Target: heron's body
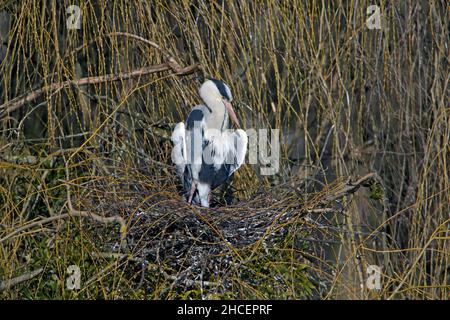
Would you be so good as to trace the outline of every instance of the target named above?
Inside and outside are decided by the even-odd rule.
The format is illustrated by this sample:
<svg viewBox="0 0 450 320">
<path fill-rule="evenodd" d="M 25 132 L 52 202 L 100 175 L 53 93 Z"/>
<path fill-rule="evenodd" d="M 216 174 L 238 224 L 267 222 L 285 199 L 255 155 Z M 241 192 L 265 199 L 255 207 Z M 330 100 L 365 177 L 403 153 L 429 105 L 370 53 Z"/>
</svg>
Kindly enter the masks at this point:
<svg viewBox="0 0 450 320">
<path fill-rule="evenodd" d="M 172 135 L 172 140 L 174 145 L 173 154 L 173 159 L 177 166 L 178 172 L 182 180 L 185 195 L 188 201 L 208 207 L 210 192 L 217 187 L 226 182 L 233 173 L 240 167 L 244 160 L 247 147 L 247 136 L 245 132 L 239 129 L 234 132 L 230 130 L 230 118 L 238 124 L 237 118 L 231 106 L 231 94 L 229 89 L 223 82 L 216 80 L 208 80 L 200 87 L 200 94 L 205 104 L 195 106 L 189 114 L 185 124 L 181 122 L 176 125 Z"/>
</svg>

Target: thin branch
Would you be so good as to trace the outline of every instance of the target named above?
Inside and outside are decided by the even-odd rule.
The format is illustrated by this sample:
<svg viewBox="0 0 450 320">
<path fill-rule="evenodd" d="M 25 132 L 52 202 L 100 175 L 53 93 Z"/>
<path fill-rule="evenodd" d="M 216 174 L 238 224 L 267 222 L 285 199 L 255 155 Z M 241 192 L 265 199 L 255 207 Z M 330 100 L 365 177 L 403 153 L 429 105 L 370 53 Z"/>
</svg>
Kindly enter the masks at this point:
<svg viewBox="0 0 450 320">
<path fill-rule="evenodd" d="M 171 54 L 164 49 L 156 43 L 137 35 L 124 32 L 113 32 L 106 35 L 109 36 L 123 36 L 135 39 L 145 43 L 156 49 L 160 51 L 164 54 L 166 59 L 173 59 Z"/>
<path fill-rule="evenodd" d="M 126 224 L 122 217 L 115 216 L 111 217 L 103 217 L 96 214 L 84 211 L 80 211 L 74 210 L 71 204 L 69 204 L 69 213 L 62 214 L 38 220 L 18 228 L 4 237 L 0 239 L 0 244 L 7 240 L 26 230 L 31 228 L 49 223 L 58 220 L 62 220 L 71 217 L 81 217 L 90 218 L 96 221 L 103 223 L 108 223 L 115 222 L 121 224 L 121 234 L 126 233 Z"/>
<path fill-rule="evenodd" d="M 140 36 L 134 34 L 123 32 L 114 32 L 103 35 L 101 35 L 91 41 L 88 42 L 79 46 L 73 50 L 70 54 L 73 54 L 79 51 L 104 37 L 113 37 L 122 36 L 135 39 L 145 43 L 150 46 L 162 52 L 166 59 L 172 58 L 171 54 L 156 43 L 152 41 L 146 39 Z"/>
<path fill-rule="evenodd" d="M 344 188 L 337 193 L 330 196 L 324 199 L 322 202 L 327 203 L 329 203 L 335 200 L 344 196 L 352 193 L 359 189 L 361 185 L 365 184 L 367 181 L 375 179 L 378 181 L 376 173 L 370 173 L 360 178 L 355 182 L 348 181 L 345 185 Z"/>
<path fill-rule="evenodd" d="M 66 183 L 67 193 L 67 205 L 69 212 L 67 213 L 49 217 L 47 218 L 38 220 L 18 228 L 4 237 L 0 239 L 0 243 L 1 243 L 19 234 L 23 231 L 31 228 L 49 223 L 58 220 L 62 220 L 66 218 L 73 217 L 79 217 L 90 218 L 94 220 L 105 224 L 110 223 L 116 223 L 120 224 L 121 244 L 123 244 L 125 239 L 127 228 L 125 220 L 119 216 L 104 217 L 97 214 L 85 211 L 81 211 L 74 209 L 71 200 L 70 189 L 69 184 Z"/>
</svg>

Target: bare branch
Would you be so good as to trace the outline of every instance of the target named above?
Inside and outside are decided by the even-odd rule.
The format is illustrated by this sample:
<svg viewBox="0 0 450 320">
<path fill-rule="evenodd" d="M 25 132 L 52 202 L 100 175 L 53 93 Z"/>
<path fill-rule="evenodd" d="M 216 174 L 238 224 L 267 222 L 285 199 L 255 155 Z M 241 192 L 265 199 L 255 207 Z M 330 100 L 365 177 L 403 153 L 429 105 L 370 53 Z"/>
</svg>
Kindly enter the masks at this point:
<svg viewBox="0 0 450 320">
<path fill-rule="evenodd" d="M 191 74 L 198 69 L 199 64 L 194 64 L 190 66 L 182 68 L 173 58 L 169 58 L 168 62 L 156 65 L 141 68 L 125 73 L 121 73 L 117 75 L 111 74 L 95 77 L 87 77 L 76 80 L 69 80 L 62 82 L 54 83 L 31 92 L 20 98 L 17 98 L 9 101 L 0 106 L 0 119 L 4 117 L 8 114 L 18 109 L 27 103 L 32 101 L 45 93 L 51 92 L 72 86 L 77 86 L 122 80 L 148 75 L 154 73 L 172 70 L 174 74 L 179 76 Z"/>
<path fill-rule="evenodd" d="M 7 290 L 16 285 L 29 280 L 35 277 L 41 273 L 42 273 L 44 269 L 43 268 L 39 268 L 35 270 L 17 277 L 6 280 L 0 282 L 0 291 L 2 291 Z"/>
</svg>

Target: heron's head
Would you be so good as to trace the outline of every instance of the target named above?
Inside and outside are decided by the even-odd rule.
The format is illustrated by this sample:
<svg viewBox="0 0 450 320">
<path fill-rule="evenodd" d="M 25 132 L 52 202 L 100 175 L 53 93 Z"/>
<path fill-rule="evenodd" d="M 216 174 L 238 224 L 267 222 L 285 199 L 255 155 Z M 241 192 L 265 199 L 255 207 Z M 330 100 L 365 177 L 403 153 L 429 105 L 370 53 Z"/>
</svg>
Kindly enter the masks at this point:
<svg viewBox="0 0 450 320">
<path fill-rule="evenodd" d="M 234 111 L 231 103 L 232 99 L 232 95 L 229 87 L 223 82 L 219 80 L 213 79 L 208 79 L 200 86 L 199 93 L 204 102 L 211 108 L 214 108 L 218 103 L 224 105 L 230 117 L 235 123 L 240 128 L 239 122 Z"/>
</svg>

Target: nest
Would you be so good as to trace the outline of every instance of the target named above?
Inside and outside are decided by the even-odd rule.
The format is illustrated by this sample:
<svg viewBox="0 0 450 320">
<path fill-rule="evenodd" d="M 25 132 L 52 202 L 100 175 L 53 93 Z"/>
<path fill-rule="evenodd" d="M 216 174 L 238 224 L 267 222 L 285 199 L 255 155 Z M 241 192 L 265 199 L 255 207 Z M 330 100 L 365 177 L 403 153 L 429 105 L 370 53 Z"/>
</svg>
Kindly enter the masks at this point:
<svg viewBox="0 0 450 320">
<path fill-rule="evenodd" d="M 342 214 L 343 208 L 340 199 L 344 196 L 355 191 L 362 185 L 370 186 L 375 176 L 370 174 L 352 183 L 350 179 L 340 179 L 323 190 L 313 193 L 307 193 L 300 187 L 299 181 L 293 181 L 272 189 L 270 193 L 261 191 L 249 200 L 242 200 L 234 205 L 207 209 L 189 205 L 173 192 L 161 193 L 150 193 L 141 186 L 134 186 L 137 191 L 128 196 L 127 201 L 107 199 L 96 206 L 91 202 L 90 207 L 95 207 L 98 215 L 109 216 L 121 215 L 127 222 L 125 241 L 121 244 L 117 238 L 105 245 L 105 251 L 118 254 L 138 263 L 138 268 L 149 269 L 160 274 L 168 280 L 172 281 L 172 287 L 185 291 L 193 287 L 214 287 L 217 292 L 223 292 L 232 286 L 231 271 L 245 267 L 246 263 L 259 254 L 269 254 L 269 250 L 281 244 L 289 234 L 303 235 L 296 244 L 301 246 L 301 241 L 318 242 L 327 242 L 311 221 L 317 222 L 318 215 L 328 214 Z M 320 254 L 315 246 L 308 246 L 312 256 Z"/>
</svg>

